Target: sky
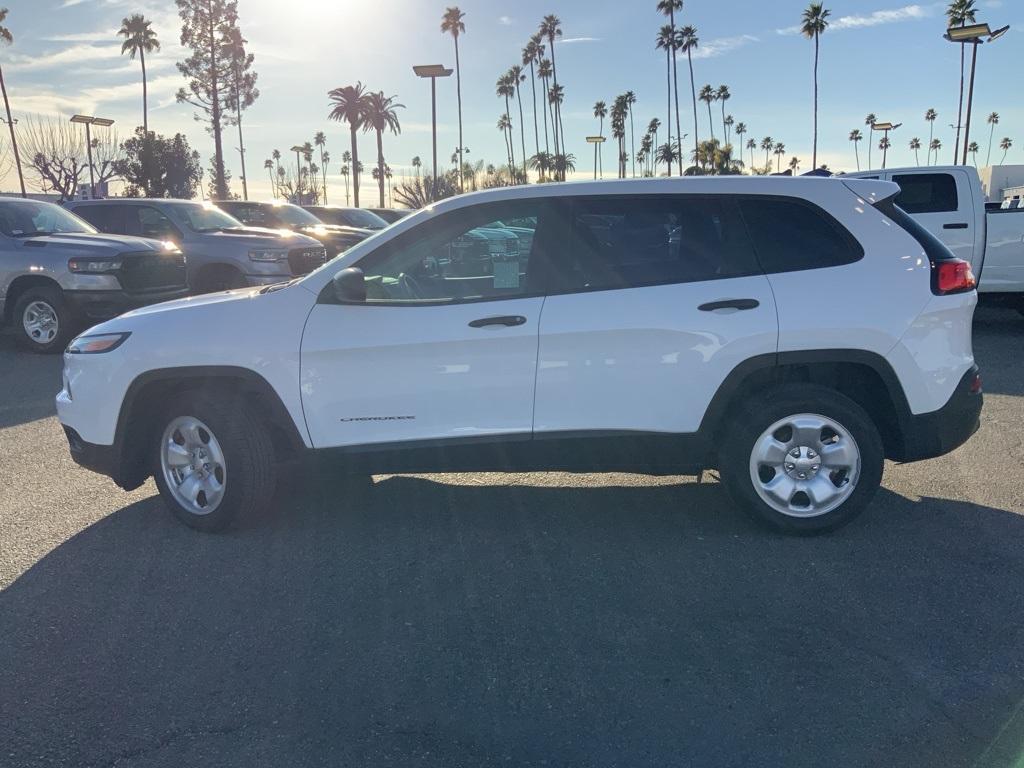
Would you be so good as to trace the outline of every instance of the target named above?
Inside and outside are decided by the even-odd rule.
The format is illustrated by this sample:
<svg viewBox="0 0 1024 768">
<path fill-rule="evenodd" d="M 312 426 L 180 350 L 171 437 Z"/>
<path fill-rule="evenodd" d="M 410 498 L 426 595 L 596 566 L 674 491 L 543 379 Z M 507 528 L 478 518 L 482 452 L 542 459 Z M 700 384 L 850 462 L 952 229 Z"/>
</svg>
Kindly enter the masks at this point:
<svg viewBox="0 0 1024 768">
<path fill-rule="evenodd" d="M 345 125 L 327 120 L 329 89 L 358 82 L 397 97 L 402 133 L 384 138 L 384 154 L 396 177 L 412 173 L 411 158 L 419 155 L 428 165 L 431 148 L 429 83 L 414 77 L 412 64 L 455 64 L 452 40 L 438 30 L 445 3 L 431 0 L 238 0 L 241 29 L 255 58 L 260 98 L 243 116 L 250 199 L 270 199 L 272 186 L 262 163 L 276 147 L 283 152 L 323 129 L 332 160 L 329 166 L 329 203 L 345 202 L 339 163 L 350 138 Z M 467 32 L 460 38 L 464 135 L 468 161 L 503 164 L 506 145 L 496 125 L 505 105 L 494 93 L 496 79 L 521 57 L 521 49 L 546 13 L 561 18 L 564 36 L 555 44 L 559 80 L 565 90 L 563 117 L 569 151 L 576 155 L 577 176 L 590 177 L 594 156 L 584 137 L 598 132 L 592 105 L 632 89 L 637 137 L 653 116 L 666 123 L 666 61 L 653 43 L 664 18 L 655 11 L 656 0 L 460 0 Z M 183 82 L 174 65 L 186 55 L 179 43 L 181 24 L 172 0 L 6 0 L 14 44 L 0 50 L 0 57 L 14 116 L 92 114 L 112 118 L 122 139 L 141 123 L 141 80 L 139 62 L 122 55 L 116 32 L 123 17 L 140 11 L 152 20 L 163 49 L 147 57 L 151 129 L 165 135 L 183 131 L 207 164 L 214 144 L 187 104 L 177 104 L 174 95 Z M 942 162 L 951 162 L 959 83 L 960 48 L 943 40 L 945 2 L 902 3 L 898 0 L 825 0 L 833 23 L 821 39 L 818 160 L 834 170 L 856 169 L 849 132 L 863 126 L 867 113 L 903 125 L 891 137 L 888 165 L 915 164 L 907 143 L 915 136 L 927 145 L 926 109 L 936 108 L 935 136 L 943 142 Z M 807 0 L 686 0 L 679 23 L 696 26 L 700 41 L 693 63 L 696 84 L 727 84 L 732 94 L 725 111 L 748 125 L 748 139 L 770 136 L 786 145 L 785 159 L 799 157 L 802 169 L 811 168 L 813 44 L 796 31 Z M 992 26 L 1013 25 L 1007 36 L 979 50 L 971 137 L 981 145 L 978 162 L 984 165 L 989 142 L 988 113 L 1000 114 L 993 144 L 1008 135 L 1014 143 L 1006 162 L 1024 163 L 1024 89 L 1019 76 L 1024 37 L 1024 0 L 980 0 L 978 18 Z M 438 82 L 439 155 L 443 164 L 457 145 L 455 77 Z M 694 134 L 686 58 L 678 68 L 683 133 Z M 229 129 L 224 144 L 234 192 L 241 192 L 237 136 Z M 7 133 L 0 134 L 0 190 L 15 189 Z M 523 90 L 528 155 L 534 152 L 529 80 Z M 360 156 L 368 169 L 375 160 L 375 136 L 360 133 Z M 698 135 L 707 139 L 709 126 L 706 106 L 698 101 Z M 615 168 L 611 143 L 605 145 L 604 168 Z M 516 155 L 521 154 L 518 111 L 514 108 Z M 721 134 L 720 105 L 714 104 L 716 136 Z M 364 206 L 372 181 L 367 173 L 363 181 Z M 867 143 L 860 143 L 861 164 L 866 167 Z M 991 161 L 1003 157 L 996 145 Z M 39 186 L 29 172 L 29 187 Z"/>
</svg>

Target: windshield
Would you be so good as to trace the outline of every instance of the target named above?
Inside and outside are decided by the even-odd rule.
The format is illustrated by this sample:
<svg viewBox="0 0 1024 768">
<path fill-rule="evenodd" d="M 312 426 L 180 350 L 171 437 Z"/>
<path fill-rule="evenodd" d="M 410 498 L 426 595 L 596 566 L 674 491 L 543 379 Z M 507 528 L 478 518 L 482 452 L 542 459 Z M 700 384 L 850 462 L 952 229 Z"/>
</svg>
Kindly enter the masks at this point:
<svg viewBox="0 0 1024 768">
<path fill-rule="evenodd" d="M 296 205 L 290 204 L 282 204 L 273 206 L 274 212 L 280 220 L 292 226 L 319 226 L 325 223 L 313 215 Z"/>
<path fill-rule="evenodd" d="M 0 232 L 10 237 L 24 237 L 62 233 L 88 233 L 93 234 L 98 231 L 80 218 L 55 204 L 30 200 L 3 199 L 0 203 Z"/>
<path fill-rule="evenodd" d="M 315 215 L 326 223 L 358 227 L 375 230 L 387 227 L 389 223 L 374 213 L 361 209 L 327 208 L 316 209 Z"/>
<path fill-rule="evenodd" d="M 243 226 L 238 220 L 211 204 L 192 203 L 174 206 L 174 210 L 177 212 L 188 228 L 196 232 L 209 232 L 232 228 L 239 228 Z"/>
</svg>

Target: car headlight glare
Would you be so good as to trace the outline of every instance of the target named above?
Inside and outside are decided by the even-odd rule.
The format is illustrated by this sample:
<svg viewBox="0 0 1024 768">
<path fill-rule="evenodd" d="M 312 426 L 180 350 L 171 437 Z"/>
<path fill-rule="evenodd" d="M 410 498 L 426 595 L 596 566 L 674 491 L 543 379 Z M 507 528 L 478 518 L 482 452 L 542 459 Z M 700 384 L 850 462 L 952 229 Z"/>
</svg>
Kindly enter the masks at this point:
<svg viewBox="0 0 1024 768">
<path fill-rule="evenodd" d="M 72 340 L 65 351 L 70 354 L 95 354 L 109 352 L 120 346 L 130 336 L 130 332 L 89 335 L 79 336 Z"/>
<path fill-rule="evenodd" d="M 74 258 L 68 261 L 68 267 L 71 272 L 89 274 L 103 274 L 115 272 L 121 269 L 122 263 L 122 259 L 98 259 Z"/>
<path fill-rule="evenodd" d="M 249 250 L 249 259 L 256 262 L 275 262 L 282 261 L 287 259 L 287 251 L 278 249 L 261 249 L 257 250 Z"/>
</svg>

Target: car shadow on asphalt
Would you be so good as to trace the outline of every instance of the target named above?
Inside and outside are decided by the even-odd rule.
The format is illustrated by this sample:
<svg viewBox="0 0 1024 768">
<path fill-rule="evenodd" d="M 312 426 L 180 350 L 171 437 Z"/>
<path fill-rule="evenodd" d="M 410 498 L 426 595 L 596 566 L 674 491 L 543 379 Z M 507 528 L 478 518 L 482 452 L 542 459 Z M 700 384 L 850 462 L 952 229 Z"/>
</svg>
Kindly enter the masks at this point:
<svg viewBox="0 0 1024 768">
<path fill-rule="evenodd" d="M 833 536 L 799 539 L 765 533 L 734 511 L 717 483 L 585 484 L 572 475 L 502 477 L 452 476 L 386 476 L 375 481 L 304 480 L 282 494 L 274 512 L 224 535 L 200 535 L 174 522 L 154 496 L 99 520 L 49 553 L 0 595 L 0 718 L 6 733 L 0 757 L 22 767 L 39 764 L 464 766 L 517 765 L 1008 765 L 1024 751 L 1024 599 L 1024 516 L 947 498 L 908 499 L 883 489 L 865 516 Z"/>
<path fill-rule="evenodd" d="M 56 412 L 54 398 L 61 388 L 61 373 L 62 363 L 60 355 L 39 355 L 19 350 L 10 331 L 0 330 L 0 429 L 15 426 L 51 416 Z"/>
<path fill-rule="evenodd" d="M 979 307 L 976 312 L 973 327 L 973 345 L 975 357 L 980 367 L 984 389 L 987 393 L 1017 396 L 1024 396 L 1024 376 L 1021 371 L 1024 366 L 1024 315 L 1013 309 L 997 307 Z"/>
</svg>

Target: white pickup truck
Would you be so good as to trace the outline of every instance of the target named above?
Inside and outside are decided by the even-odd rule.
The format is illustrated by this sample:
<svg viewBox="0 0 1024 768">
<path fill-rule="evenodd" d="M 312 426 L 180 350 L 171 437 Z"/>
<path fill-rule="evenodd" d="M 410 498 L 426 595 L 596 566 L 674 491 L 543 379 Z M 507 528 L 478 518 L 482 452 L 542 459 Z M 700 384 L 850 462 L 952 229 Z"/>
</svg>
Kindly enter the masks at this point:
<svg viewBox="0 0 1024 768">
<path fill-rule="evenodd" d="M 986 205 L 980 179 L 975 168 L 968 166 L 927 166 L 847 173 L 848 177 L 881 179 L 898 183 L 902 189 L 895 202 L 952 250 L 955 255 L 971 263 L 973 271 L 979 278 L 979 298 L 983 301 L 1014 306 L 1024 314 L 1024 209 Z"/>
</svg>

